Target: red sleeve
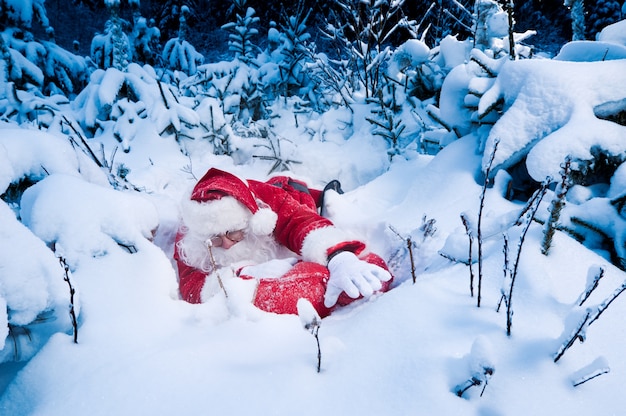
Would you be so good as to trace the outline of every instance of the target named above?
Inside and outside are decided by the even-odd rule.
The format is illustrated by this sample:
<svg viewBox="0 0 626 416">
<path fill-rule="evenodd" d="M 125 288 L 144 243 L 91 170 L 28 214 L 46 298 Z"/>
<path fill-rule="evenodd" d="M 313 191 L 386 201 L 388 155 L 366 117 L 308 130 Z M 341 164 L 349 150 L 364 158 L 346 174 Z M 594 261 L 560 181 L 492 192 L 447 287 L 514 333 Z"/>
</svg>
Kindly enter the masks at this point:
<svg viewBox="0 0 626 416">
<path fill-rule="evenodd" d="M 309 188 L 307 184 L 301 181 L 285 176 L 277 176 L 270 179 L 265 183 L 281 188 L 287 192 L 290 196 L 300 203 L 306 205 L 316 211 L 320 206 L 322 191 Z"/>
<path fill-rule="evenodd" d="M 175 247 L 174 258 L 176 260 L 178 271 L 179 285 L 179 289 L 182 299 L 190 303 L 201 303 L 201 292 L 206 279 L 206 273 L 183 262 L 179 255 L 177 243 Z M 178 242 L 182 236 L 180 233 L 175 240 Z"/>
<path fill-rule="evenodd" d="M 268 205 L 278 216 L 276 227 L 274 231 L 274 235 L 278 242 L 292 251 L 301 254 L 302 245 L 305 238 L 311 231 L 321 228 L 333 226 L 331 221 L 319 215 L 315 209 L 308 204 L 302 202 L 289 192 L 278 185 L 254 181 L 248 181 L 251 189 L 256 196 Z M 314 199 L 309 195 L 311 201 Z"/>
</svg>

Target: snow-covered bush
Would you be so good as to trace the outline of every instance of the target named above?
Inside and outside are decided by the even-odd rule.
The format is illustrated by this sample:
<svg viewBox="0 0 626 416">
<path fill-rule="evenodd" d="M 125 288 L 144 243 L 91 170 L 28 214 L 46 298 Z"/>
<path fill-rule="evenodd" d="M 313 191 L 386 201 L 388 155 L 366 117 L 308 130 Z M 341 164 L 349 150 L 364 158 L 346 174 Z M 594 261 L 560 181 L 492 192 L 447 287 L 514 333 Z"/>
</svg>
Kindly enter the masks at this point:
<svg viewBox="0 0 626 416">
<path fill-rule="evenodd" d="M 259 23 L 259 18 L 255 16 L 255 9 L 246 6 L 247 0 L 233 0 L 233 4 L 237 10 L 235 22 L 230 22 L 222 26 L 223 29 L 229 32 L 229 50 L 235 54 L 235 57 L 245 63 L 249 63 L 258 54 L 259 48 L 251 40 L 258 34 L 258 30 L 253 26 Z"/>
<path fill-rule="evenodd" d="M 102 69 L 113 68 L 124 71 L 132 59 L 132 52 L 129 39 L 127 35 L 124 31 L 124 27 L 128 27 L 129 23 L 122 19 L 119 15 L 120 0 L 108 0 L 105 3 L 110 13 L 110 18 L 106 23 L 104 33 L 96 35 L 92 40 L 91 47 L 91 57 L 97 66 Z"/>
<path fill-rule="evenodd" d="M 95 165 L 74 148 L 67 139 L 35 130 L 13 128 L 3 125 L 0 132 L 0 242 L 3 248 L 0 254 L 0 305 L 0 362 L 28 360 L 39 349 L 52 333 L 70 331 L 72 327 L 68 310 L 70 303 L 70 293 L 64 278 L 64 271 L 55 255 L 44 242 L 23 225 L 22 206 L 22 193 L 51 174 L 77 176 L 81 174 L 95 182 L 106 181 Z"/>
<path fill-rule="evenodd" d="M 187 19 L 190 12 L 189 7 L 183 6 L 179 18 L 179 26 L 178 37 L 173 38 L 168 40 L 163 48 L 162 57 L 164 63 L 167 68 L 174 71 L 181 71 L 188 75 L 194 75 L 197 71 L 198 66 L 204 61 L 204 56 L 198 52 L 186 39 L 186 34 L 188 29 L 187 24 Z"/>
<path fill-rule="evenodd" d="M 353 90 L 362 92 L 365 97 L 376 97 L 383 82 L 384 68 L 391 52 L 389 44 L 391 36 L 400 28 L 403 1 L 391 2 L 384 1 L 380 2 L 349 0 L 334 0 L 339 14 L 331 13 L 323 32 L 328 39 L 335 43 L 343 58 L 348 61 L 346 68 L 351 72 L 346 74 Z"/>
<path fill-rule="evenodd" d="M 136 134 L 138 121 L 146 118 L 151 123 L 143 123 L 141 128 L 151 128 L 159 135 L 172 134 L 194 137 L 198 134 L 190 131 L 200 127 L 200 121 L 196 112 L 188 105 L 181 103 L 185 99 L 177 96 L 178 92 L 169 85 L 160 82 L 151 67 L 131 64 L 125 73 L 113 68 L 95 71 L 92 75 L 90 83 L 72 103 L 73 108 L 82 110 L 78 113 L 81 126 L 92 135 L 110 129 L 121 144 L 124 151 L 130 151 L 130 143 Z"/>
<path fill-rule="evenodd" d="M 151 18 L 149 22 L 145 17 L 138 15 L 134 17 L 133 28 L 130 39 L 133 49 L 133 61 L 140 64 L 146 64 L 156 66 L 161 56 L 161 46 L 159 42 L 161 35 L 159 28 L 155 26 Z"/>
<path fill-rule="evenodd" d="M 16 219 L 14 212 L 4 202 L 0 200 L 0 240 L 3 248 L 0 252 L 0 262 L 2 269 L 0 276 L 0 363 L 11 361 L 26 361 L 36 353 L 53 333 L 70 331 L 72 327 L 68 310 L 70 303 L 70 293 L 64 281 L 64 272 L 52 251 L 26 227 Z"/>
<path fill-rule="evenodd" d="M 57 45 L 51 40 L 37 41 L 30 31 L 14 27 L 9 27 L 0 33 L 0 44 L 1 56 L 7 71 L 2 71 L 6 77 L 5 81 L 13 82 L 18 89 L 27 89 L 34 87 L 41 92 L 52 94 L 61 93 L 72 97 L 86 85 L 90 69 L 86 59 L 73 54 Z M 2 96 L 2 89 L 0 89 L 0 96 Z"/>
<path fill-rule="evenodd" d="M 271 22 L 267 40 L 268 48 L 257 57 L 259 68 L 259 79 L 263 87 L 266 97 L 271 98 L 281 94 L 286 97 L 296 95 L 306 100 L 310 100 L 315 108 L 318 100 L 312 90 L 312 84 L 307 69 L 307 64 L 310 60 L 311 50 L 314 46 L 309 43 L 311 36 L 307 31 L 306 23 L 311 10 L 305 11 L 304 2 L 300 1 L 295 13 L 289 16 L 283 15 L 281 26 L 282 32 L 278 31 L 273 21 Z"/>
</svg>

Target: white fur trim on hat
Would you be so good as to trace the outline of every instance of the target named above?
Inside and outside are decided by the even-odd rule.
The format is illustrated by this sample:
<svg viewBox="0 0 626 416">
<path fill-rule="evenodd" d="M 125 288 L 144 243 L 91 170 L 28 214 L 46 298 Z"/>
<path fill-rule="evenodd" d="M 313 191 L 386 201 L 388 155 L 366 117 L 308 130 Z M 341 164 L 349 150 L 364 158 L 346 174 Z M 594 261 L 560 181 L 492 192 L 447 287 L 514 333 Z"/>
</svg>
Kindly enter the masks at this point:
<svg viewBox="0 0 626 416">
<path fill-rule="evenodd" d="M 182 205 L 182 217 L 183 221 L 187 227 L 199 234 L 209 236 L 221 234 L 228 231 L 243 230 L 247 229 L 252 215 L 249 209 L 234 198 L 229 196 L 225 196 L 221 198 L 205 202 L 199 202 L 192 200 L 184 201 Z"/>
<path fill-rule="evenodd" d="M 249 229 L 253 234 L 258 235 L 268 235 L 273 232 L 277 222 L 277 214 L 269 208 L 260 208 L 252 217 L 249 222 Z"/>
</svg>

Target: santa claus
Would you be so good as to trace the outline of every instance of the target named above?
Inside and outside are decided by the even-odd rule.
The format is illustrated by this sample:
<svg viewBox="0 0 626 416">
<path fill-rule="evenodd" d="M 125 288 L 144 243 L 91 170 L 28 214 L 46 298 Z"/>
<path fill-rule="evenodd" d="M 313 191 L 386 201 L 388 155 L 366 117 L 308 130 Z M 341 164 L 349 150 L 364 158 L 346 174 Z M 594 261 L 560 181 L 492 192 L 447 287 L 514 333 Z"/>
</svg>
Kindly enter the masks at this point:
<svg viewBox="0 0 626 416">
<path fill-rule="evenodd" d="M 204 302 L 224 288 L 224 279 L 237 278 L 255 282 L 252 304 L 263 310 L 276 313 L 297 313 L 297 301 L 302 298 L 309 300 L 321 317 L 325 317 L 335 308 L 388 289 L 392 278 L 385 263 L 377 254 L 367 252 L 365 243 L 350 238 L 328 219 L 317 214 L 324 192 L 308 188 L 304 183 L 285 176 L 275 177 L 266 182 L 250 180 L 244 181 L 227 172 L 211 168 L 195 186 L 188 200 L 182 203 L 182 224 L 175 246 L 175 258 L 178 267 L 180 292 L 183 299 L 192 303 Z"/>
</svg>

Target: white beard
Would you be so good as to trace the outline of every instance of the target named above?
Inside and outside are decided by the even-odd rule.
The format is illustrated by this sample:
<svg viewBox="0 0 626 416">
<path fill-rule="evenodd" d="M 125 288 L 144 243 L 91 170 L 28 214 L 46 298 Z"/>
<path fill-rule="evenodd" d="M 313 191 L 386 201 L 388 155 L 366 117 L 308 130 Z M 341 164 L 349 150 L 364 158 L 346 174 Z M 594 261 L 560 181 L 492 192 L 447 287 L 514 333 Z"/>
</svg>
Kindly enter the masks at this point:
<svg viewBox="0 0 626 416">
<path fill-rule="evenodd" d="M 247 235 L 244 239 L 227 249 L 220 247 L 213 247 L 212 251 L 215 262 L 218 267 L 225 267 L 244 262 L 251 264 L 258 264 L 268 261 L 277 257 L 279 248 L 272 236 L 263 236 Z"/>
<path fill-rule="evenodd" d="M 183 262 L 188 265 L 208 273 L 214 272 L 215 266 L 219 268 L 233 266 L 239 264 L 246 264 L 250 265 L 262 263 L 277 258 L 295 257 L 295 254 L 277 244 L 272 235 L 266 236 L 259 236 L 249 233 L 245 238 L 228 249 L 217 247 L 212 247 L 211 250 L 215 264 L 214 266 L 208 249 L 206 245 L 206 237 L 187 230 L 187 234 L 177 243 L 177 249 Z"/>
</svg>

